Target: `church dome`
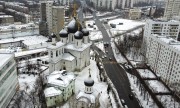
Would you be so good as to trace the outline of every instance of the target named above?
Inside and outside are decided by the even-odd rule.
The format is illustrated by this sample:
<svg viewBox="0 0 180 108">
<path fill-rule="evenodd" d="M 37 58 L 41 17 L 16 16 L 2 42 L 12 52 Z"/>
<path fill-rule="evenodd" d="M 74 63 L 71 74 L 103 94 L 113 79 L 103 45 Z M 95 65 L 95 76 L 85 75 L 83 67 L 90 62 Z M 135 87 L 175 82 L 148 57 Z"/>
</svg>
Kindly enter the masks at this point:
<svg viewBox="0 0 180 108">
<path fill-rule="evenodd" d="M 59 32 L 59 36 L 62 37 L 68 37 L 68 32 L 64 29 L 63 29 Z"/>
<path fill-rule="evenodd" d="M 51 35 L 51 38 L 56 38 L 56 36 L 53 32 Z"/>
<path fill-rule="evenodd" d="M 89 30 L 88 30 L 85 28 L 82 29 L 83 36 L 88 36 L 89 34 Z"/>
<path fill-rule="evenodd" d="M 83 33 L 81 31 L 77 31 L 74 35 L 74 38 L 77 39 L 82 39 L 83 37 Z"/>
<path fill-rule="evenodd" d="M 69 33 L 75 33 L 77 31 L 82 29 L 82 27 L 80 23 L 75 19 L 77 18 L 73 18 L 73 20 L 68 24 L 67 28 Z"/>
<path fill-rule="evenodd" d="M 94 84 L 94 80 L 90 78 L 89 78 L 85 80 L 84 83 L 86 86 L 93 86 Z"/>
</svg>

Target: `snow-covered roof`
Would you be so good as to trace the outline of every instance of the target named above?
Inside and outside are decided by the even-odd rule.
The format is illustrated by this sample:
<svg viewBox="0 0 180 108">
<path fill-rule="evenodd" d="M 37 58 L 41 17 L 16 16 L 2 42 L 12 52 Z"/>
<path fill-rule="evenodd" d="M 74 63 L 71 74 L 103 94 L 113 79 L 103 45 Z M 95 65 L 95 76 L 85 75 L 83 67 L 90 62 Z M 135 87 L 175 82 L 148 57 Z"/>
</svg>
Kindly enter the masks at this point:
<svg viewBox="0 0 180 108">
<path fill-rule="evenodd" d="M 63 87 L 67 87 L 74 79 L 75 81 L 75 75 L 71 72 L 67 72 L 63 70 L 61 71 L 56 71 L 52 72 L 48 77 L 47 75 L 47 81 L 48 79 L 47 83 L 51 85 Z"/>
<path fill-rule="evenodd" d="M 9 30 L 13 29 L 11 28 L 16 29 L 22 29 L 23 27 L 23 29 L 27 28 L 25 29 L 29 28 L 33 28 L 31 27 L 38 28 L 38 26 L 33 23 L 27 23 L 29 24 L 14 24 L 6 26 L 0 26 L 0 31 Z M 32 25 L 33 24 L 33 27 Z"/>
<path fill-rule="evenodd" d="M 0 58 L 1 62 L 0 63 L 0 67 L 1 67 L 6 64 L 4 63 L 6 62 L 14 55 L 12 54 L 7 54 L 3 53 L 5 54 L 0 54 Z"/>
<path fill-rule="evenodd" d="M 62 92 L 62 91 L 58 89 L 53 87 L 48 87 L 50 88 L 46 88 L 44 91 L 45 97 L 49 97 L 56 96 L 60 95 Z"/>
<path fill-rule="evenodd" d="M 179 52 L 180 50 L 180 42 L 172 38 L 164 36 L 160 36 L 160 35 L 155 34 L 152 36 L 156 36 L 156 38 L 163 42 L 165 42 L 165 43 L 173 48 L 178 50 Z"/>
<path fill-rule="evenodd" d="M 56 49 L 60 47 L 65 45 L 65 43 L 63 43 L 60 41 L 56 43 L 56 45 L 49 44 L 48 47 L 48 49 Z"/>
<path fill-rule="evenodd" d="M 0 40 L 0 44 L 2 44 L 14 42 L 23 41 L 24 44 L 28 46 L 36 44 L 45 43 L 47 43 L 45 42 L 49 39 L 48 38 L 40 35 L 34 35 L 32 36 L 26 36 L 22 37 L 10 38 L 2 39 Z"/>
<path fill-rule="evenodd" d="M 64 53 L 62 57 L 63 60 L 72 61 L 76 58 L 75 57 L 68 53 Z"/>
<path fill-rule="evenodd" d="M 12 17 L 14 16 L 8 15 L 1 15 L 0 18 L 7 18 Z"/>
<path fill-rule="evenodd" d="M 66 45 L 65 48 L 67 49 L 79 51 L 82 51 L 91 46 L 91 43 L 86 44 L 82 43 L 82 47 L 81 48 L 77 48 L 76 49 L 75 44 L 70 43 Z"/>
<path fill-rule="evenodd" d="M 82 101 L 87 102 L 87 100 L 89 100 L 88 103 L 90 101 L 89 105 L 91 103 L 95 103 L 96 98 L 98 97 L 97 93 L 92 92 L 94 93 L 90 94 L 88 94 L 82 91 L 80 91 L 76 97 L 76 98 L 78 101 Z"/>
<path fill-rule="evenodd" d="M 15 57 L 25 56 L 28 55 L 37 53 L 46 52 L 47 52 L 47 49 L 45 48 L 40 48 L 42 49 L 37 49 L 25 51 L 19 52 L 15 52 Z"/>
</svg>

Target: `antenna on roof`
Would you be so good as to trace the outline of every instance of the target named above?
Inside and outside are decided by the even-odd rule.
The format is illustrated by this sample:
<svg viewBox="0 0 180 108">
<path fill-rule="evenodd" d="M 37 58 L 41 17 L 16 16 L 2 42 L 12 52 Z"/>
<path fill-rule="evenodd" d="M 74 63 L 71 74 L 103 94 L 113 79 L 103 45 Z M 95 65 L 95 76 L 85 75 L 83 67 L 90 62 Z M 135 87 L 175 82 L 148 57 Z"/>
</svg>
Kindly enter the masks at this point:
<svg viewBox="0 0 180 108">
<path fill-rule="evenodd" d="M 90 70 L 91 70 L 89 67 L 88 71 L 89 69 L 89 79 L 91 76 Z"/>
</svg>

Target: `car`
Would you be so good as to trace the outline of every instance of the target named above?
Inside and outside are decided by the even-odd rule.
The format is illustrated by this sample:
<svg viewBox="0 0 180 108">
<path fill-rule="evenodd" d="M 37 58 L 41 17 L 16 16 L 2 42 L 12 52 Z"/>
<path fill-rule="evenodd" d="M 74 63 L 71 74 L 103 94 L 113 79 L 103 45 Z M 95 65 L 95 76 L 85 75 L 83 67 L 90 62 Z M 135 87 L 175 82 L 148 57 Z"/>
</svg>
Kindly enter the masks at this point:
<svg viewBox="0 0 180 108">
<path fill-rule="evenodd" d="M 104 56 L 102 56 L 102 59 L 104 59 Z"/>
<path fill-rule="evenodd" d="M 121 102 L 124 107 L 125 103 L 124 99 L 121 99 Z"/>
<path fill-rule="evenodd" d="M 134 98 L 132 94 L 129 94 L 129 97 L 132 101 L 133 99 Z"/>
<path fill-rule="evenodd" d="M 128 108 L 127 105 L 124 105 L 124 108 Z"/>
<path fill-rule="evenodd" d="M 106 54 L 105 56 L 104 54 L 104 58 L 107 58 Z"/>
<path fill-rule="evenodd" d="M 105 52 L 108 53 L 108 51 Z"/>
<path fill-rule="evenodd" d="M 109 58 L 109 60 L 112 60 L 112 58 Z"/>
</svg>

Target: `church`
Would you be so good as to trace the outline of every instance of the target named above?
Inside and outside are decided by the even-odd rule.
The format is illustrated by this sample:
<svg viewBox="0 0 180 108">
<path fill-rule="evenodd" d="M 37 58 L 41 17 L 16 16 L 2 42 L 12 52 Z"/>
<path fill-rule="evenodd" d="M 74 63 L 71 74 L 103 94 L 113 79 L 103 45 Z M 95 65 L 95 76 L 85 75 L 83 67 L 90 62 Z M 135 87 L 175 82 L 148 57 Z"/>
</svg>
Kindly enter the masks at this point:
<svg viewBox="0 0 180 108">
<path fill-rule="evenodd" d="M 49 63 L 49 69 L 50 73 L 54 71 L 66 70 L 69 71 L 80 71 L 90 64 L 90 48 L 91 44 L 89 40 L 89 32 L 86 28 L 82 28 L 82 26 L 75 17 L 74 17 L 67 26 L 67 28 L 63 28 L 59 33 L 60 39 L 57 43 L 56 39 L 57 37 L 54 33 L 53 35 L 52 33 L 47 42 L 49 42 L 50 43 L 47 48 L 48 49 Z"/>
</svg>

